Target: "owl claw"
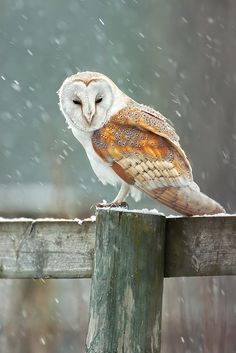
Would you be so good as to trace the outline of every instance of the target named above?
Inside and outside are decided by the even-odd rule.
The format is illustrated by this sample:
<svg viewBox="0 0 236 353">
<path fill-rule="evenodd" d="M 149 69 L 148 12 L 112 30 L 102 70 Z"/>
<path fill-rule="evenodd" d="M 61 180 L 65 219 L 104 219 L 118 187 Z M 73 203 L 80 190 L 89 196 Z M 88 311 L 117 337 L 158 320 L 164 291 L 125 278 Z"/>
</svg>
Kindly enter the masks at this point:
<svg viewBox="0 0 236 353">
<path fill-rule="evenodd" d="M 98 208 L 115 208 L 119 207 L 127 209 L 129 208 L 129 205 L 125 202 L 112 202 L 110 203 L 99 203 L 95 204 L 95 207 Z"/>
</svg>

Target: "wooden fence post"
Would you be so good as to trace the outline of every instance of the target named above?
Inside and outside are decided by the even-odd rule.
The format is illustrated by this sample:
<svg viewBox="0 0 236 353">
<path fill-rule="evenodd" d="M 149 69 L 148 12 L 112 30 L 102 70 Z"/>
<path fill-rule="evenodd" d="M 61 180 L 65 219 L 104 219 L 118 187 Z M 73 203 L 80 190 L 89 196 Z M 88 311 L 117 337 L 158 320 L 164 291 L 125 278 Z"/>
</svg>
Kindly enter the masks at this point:
<svg viewBox="0 0 236 353">
<path fill-rule="evenodd" d="M 94 273 L 92 279 L 92 283 L 90 303 L 90 317 L 86 349 L 86 353 L 160 353 L 160 339 L 164 266 L 164 245 L 165 217 L 163 216 L 126 211 L 110 210 L 99 210 L 97 220 Z"/>
</svg>

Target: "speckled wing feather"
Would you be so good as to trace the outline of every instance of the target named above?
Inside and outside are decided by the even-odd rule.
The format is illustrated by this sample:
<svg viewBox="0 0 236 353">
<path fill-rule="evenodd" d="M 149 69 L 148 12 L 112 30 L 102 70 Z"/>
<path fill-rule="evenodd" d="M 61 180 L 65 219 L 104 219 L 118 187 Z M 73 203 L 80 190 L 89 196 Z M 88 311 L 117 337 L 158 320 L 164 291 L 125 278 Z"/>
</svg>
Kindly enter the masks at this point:
<svg viewBox="0 0 236 353">
<path fill-rule="evenodd" d="M 112 117 L 102 128 L 94 132 L 92 139 L 93 146 L 96 152 L 104 161 L 108 162 L 116 173 L 127 183 L 135 186 L 151 197 L 184 214 L 198 214 L 202 204 L 197 197 L 194 205 L 191 209 L 192 194 L 200 194 L 198 187 L 193 181 L 191 168 L 184 152 L 179 145 L 179 139 L 174 129 L 169 125 L 167 121 L 162 115 L 150 108 L 136 103 L 132 103 Z M 185 194 L 183 197 L 183 189 Z"/>
<path fill-rule="evenodd" d="M 144 106 L 131 105 L 121 110 L 110 119 L 108 123 L 94 133 L 92 140 L 94 148 L 101 158 L 110 163 L 112 167 L 117 168 L 117 163 L 122 169 L 123 176 L 122 179 L 130 179 L 130 184 L 136 183 L 141 187 L 151 189 L 156 187 L 177 186 L 182 186 L 188 184 L 192 179 L 192 175 L 191 168 L 183 150 L 179 146 L 178 137 L 173 128 L 168 124 L 163 116 L 155 116 L 146 111 L 142 110 Z"/>
</svg>

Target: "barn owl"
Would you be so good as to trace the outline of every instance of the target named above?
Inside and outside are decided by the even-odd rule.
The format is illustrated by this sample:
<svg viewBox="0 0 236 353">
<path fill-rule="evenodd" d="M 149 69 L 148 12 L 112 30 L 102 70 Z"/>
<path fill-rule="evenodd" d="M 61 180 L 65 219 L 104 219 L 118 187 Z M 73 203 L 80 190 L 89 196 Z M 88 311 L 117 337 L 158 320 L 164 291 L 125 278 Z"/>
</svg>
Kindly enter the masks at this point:
<svg viewBox="0 0 236 353">
<path fill-rule="evenodd" d="M 222 206 L 201 192 L 197 184 L 193 181 L 192 170 L 189 162 L 179 143 L 179 138 L 174 129 L 163 115 L 149 107 L 138 103 L 120 90 L 111 79 L 100 73 L 87 71 L 78 73 L 67 78 L 63 83 L 58 92 L 59 96 L 59 106 L 72 132 L 85 149 L 93 170 L 103 184 L 121 185 L 117 196 L 110 205 L 119 205 L 123 203 L 129 192 L 137 202 L 140 198 L 141 192 L 184 215 L 192 215 L 213 214 L 225 212 Z"/>
</svg>

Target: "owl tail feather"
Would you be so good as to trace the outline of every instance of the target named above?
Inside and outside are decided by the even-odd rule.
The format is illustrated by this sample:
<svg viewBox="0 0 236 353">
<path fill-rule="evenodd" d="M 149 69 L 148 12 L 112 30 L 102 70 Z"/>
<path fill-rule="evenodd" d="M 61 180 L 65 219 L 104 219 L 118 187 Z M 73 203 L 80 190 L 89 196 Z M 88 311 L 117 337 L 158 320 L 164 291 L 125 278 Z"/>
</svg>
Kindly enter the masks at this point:
<svg viewBox="0 0 236 353">
<path fill-rule="evenodd" d="M 183 187 L 168 187 L 152 190 L 151 197 L 156 199 L 167 206 L 173 209 L 182 214 L 190 216 L 197 215 L 208 215 L 221 213 L 225 213 L 224 208 L 218 203 L 201 192 L 198 187 L 195 183 L 192 183 L 187 186 Z"/>
</svg>

